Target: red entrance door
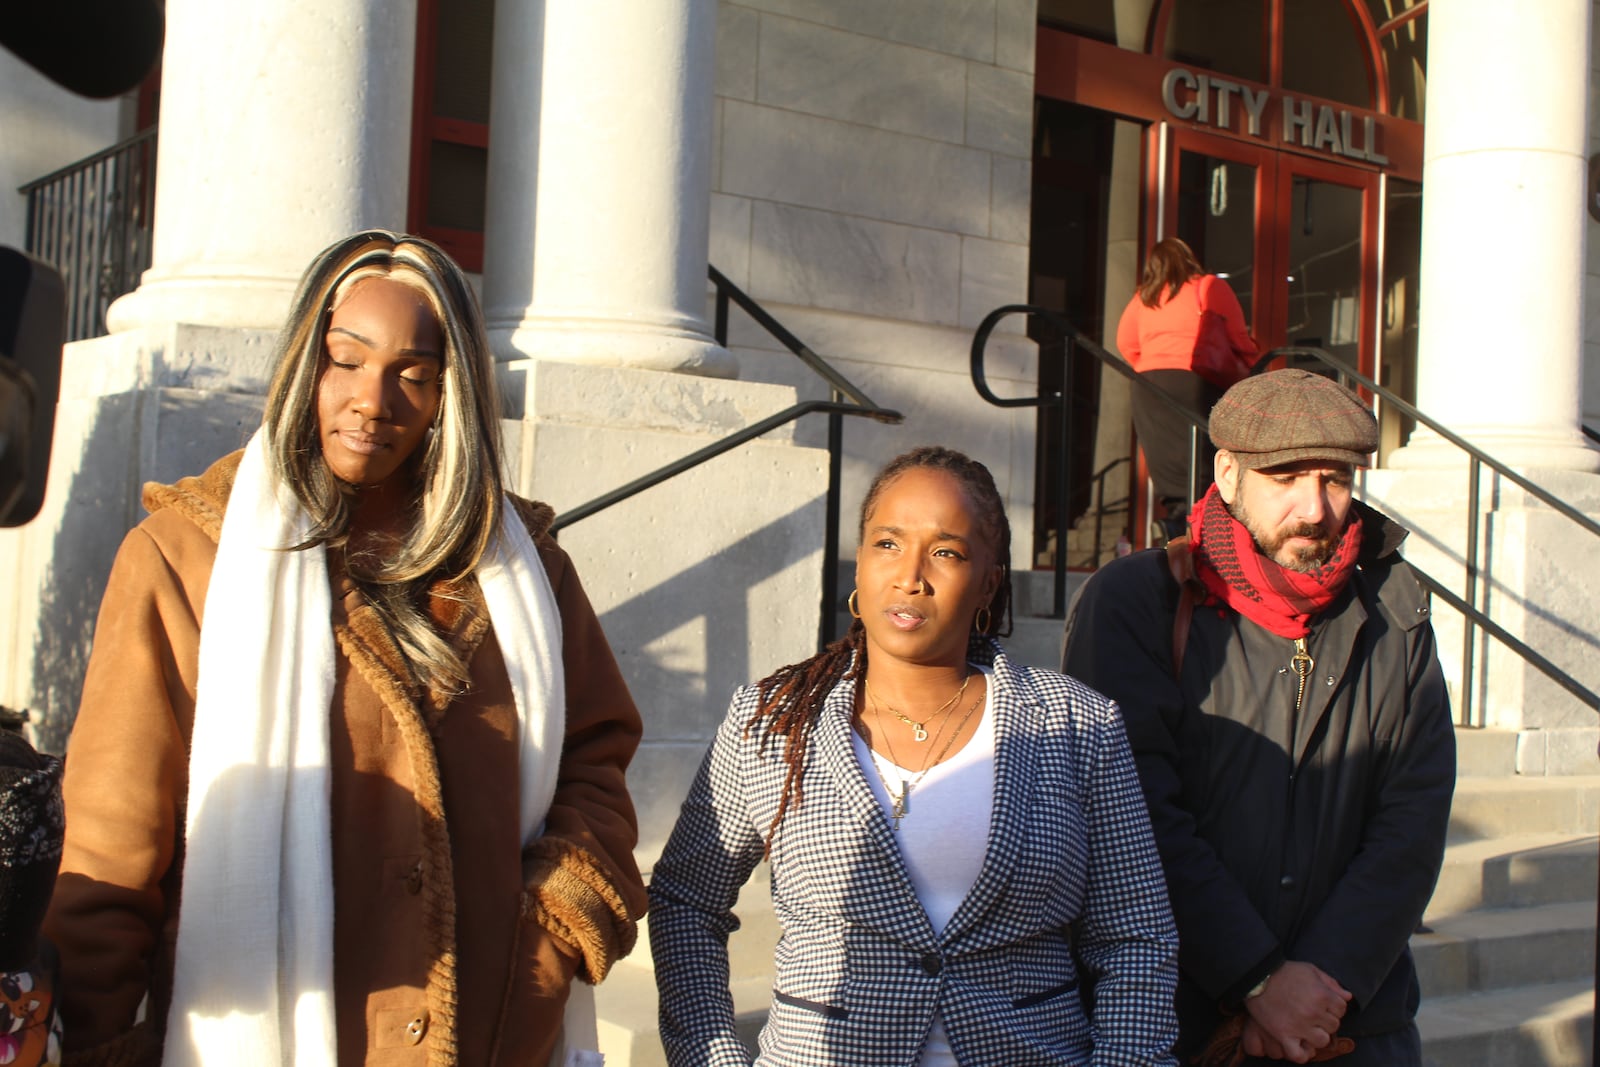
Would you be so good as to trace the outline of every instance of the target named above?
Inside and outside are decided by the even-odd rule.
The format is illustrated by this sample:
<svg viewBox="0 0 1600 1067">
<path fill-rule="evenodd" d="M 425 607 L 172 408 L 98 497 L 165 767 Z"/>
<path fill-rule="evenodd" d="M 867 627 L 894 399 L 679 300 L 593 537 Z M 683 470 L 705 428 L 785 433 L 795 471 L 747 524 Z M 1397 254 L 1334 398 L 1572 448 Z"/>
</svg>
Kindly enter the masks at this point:
<svg viewBox="0 0 1600 1067">
<path fill-rule="evenodd" d="M 1382 176 L 1378 173 L 1187 128 L 1153 123 L 1147 146 L 1151 195 L 1146 200 L 1146 231 L 1156 240 L 1175 235 L 1190 245 L 1203 267 L 1233 287 L 1261 353 L 1290 344 L 1319 348 L 1372 377 L 1379 337 L 1378 298 L 1381 258 Z M 1142 471 L 1135 490 L 1138 533 L 1148 531 L 1153 514 Z M 1308 359 L 1307 368 L 1324 369 L 1321 363 Z"/>
<path fill-rule="evenodd" d="M 1377 338 L 1377 297 L 1380 272 L 1381 174 L 1162 123 L 1152 126 L 1150 151 L 1157 195 L 1148 200 L 1147 230 L 1156 239 L 1177 235 L 1191 246 L 1205 269 L 1226 279 L 1236 292 L 1262 352 L 1291 343 L 1323 348 L 1365 374 L 1372 374 Z"/>
</svg>

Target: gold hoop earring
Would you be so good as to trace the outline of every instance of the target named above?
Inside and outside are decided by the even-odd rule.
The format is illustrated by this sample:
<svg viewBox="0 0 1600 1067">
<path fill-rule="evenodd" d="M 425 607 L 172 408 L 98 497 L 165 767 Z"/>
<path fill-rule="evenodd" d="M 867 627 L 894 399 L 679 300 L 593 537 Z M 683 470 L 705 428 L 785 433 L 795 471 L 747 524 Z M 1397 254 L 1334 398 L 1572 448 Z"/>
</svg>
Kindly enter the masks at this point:
<svg viewBox="0 0 1600 1067">
<path fill-rule="evenodd" d="M 857 619 L 861 619 L 857 604 L 857 590 L 852 590 L 847 599 L 847 608 L 852 617 Z"/>
<path fill-rule="evenodd" d="M 980 608 L 975 616 L 975 632 L 982 634 L 987 634 L 992 618 L 991 614 L 987 606 Z"/>
</svg>

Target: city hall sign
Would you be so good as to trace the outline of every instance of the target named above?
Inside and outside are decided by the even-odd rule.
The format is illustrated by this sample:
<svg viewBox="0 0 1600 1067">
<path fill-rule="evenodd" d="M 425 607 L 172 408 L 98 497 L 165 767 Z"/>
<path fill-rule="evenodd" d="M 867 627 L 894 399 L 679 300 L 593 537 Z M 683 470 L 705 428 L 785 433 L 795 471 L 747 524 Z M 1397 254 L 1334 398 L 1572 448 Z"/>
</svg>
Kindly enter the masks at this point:
<svg viewBox="0 0 1600 1067">
<path fill-rule="evenodd" d="M 1198 74 L 1184 68 L 1172 68 L 1162 80 L 1162 99 L 1167 111 L 1175 117 L 1262 140 L 1383 166 L 1391 161 L 1377 149 L 1377 120 L 1371 115 L 1354 116 L 1350 111 L 1284 94 L 1279 95 L 1212 75 Z"/>
</svg>

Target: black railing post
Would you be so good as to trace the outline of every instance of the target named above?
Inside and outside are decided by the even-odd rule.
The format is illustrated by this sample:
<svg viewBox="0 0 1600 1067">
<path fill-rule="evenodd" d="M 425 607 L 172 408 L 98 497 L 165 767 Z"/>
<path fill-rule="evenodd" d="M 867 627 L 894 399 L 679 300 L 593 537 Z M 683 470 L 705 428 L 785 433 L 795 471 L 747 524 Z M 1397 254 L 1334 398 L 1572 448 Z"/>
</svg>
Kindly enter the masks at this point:
<svg viewBox="0 0 1600 1067">
<path fill-rule="evenodd" d="M 825 647 L 837 639 L 837 599 L 840 547 L 839 526 L 842 514 L 842 452 L 843 416 L 836 411 L 828 414 L 828 437 L 829 471 L 825 512 L 824 549 L 819 647 Z M 832 390 L 832 401 L 839 402 L 842 398 L 838 390 Z"/>
<path fill-rule="evenodd" d="M 720 346 L 726 347 L 728 340 L 729 316 L 729 298 L 725 289 L 717 285 L 716 290 L 714 330 L 714 338 Z"/>
<path fill-rule="evenodd" d="M 1466 573 L 1466 591 L 1465 600 L 1469 607 L 1477 609 L 1479 529 L 1478 515 L 1481 466 L 1477 456 L 1470 456 L 1468 467 L 1469 476 L 1465 557 Z M 1462 717 L 1469 726 L 1473 724 L 1474 691 L 1476 687 L 1475 670 L 1476 623 L 1471 612 L 1463 614 L 1464 626 L 1463 672 Z"/>
<path fill-rule="evenodd" d="M 1191 512 L 1195 502 L 1195 487 L 1199 479 L 1200 472 L 1199 468 L 1201 451 L 1200 428 L 1196 425 L 1191 425 L 1189 429 L 1189 445 L 1188 484 L 1186 488 L 1186 498 Z"/>
<path fill-rule="evenodd" d="M 1053 564 L 1052 618 L 1064 619 L 1066 614 L 1068 541 L 1071 521 L 1072 477 L 1071 449 L 1074 430 L 1074 405 L 1069 391 L 1063 387 L 1060 404 L 1062 415 L 1062 436 L 1059 466 L 1060 473 L 1056 514 L 1056 531 Z M 1063 383 L 1073 381 L 1073 371 L 1075 347 L 1072 336 L 1063 336 Z"/>
<path fill-rule="evenodd" d="M 1104 479 L 1105 471 L 1101 470 L 1093 480 L 1092 498 L 1094 511 L 1094 537 L 1090 565 L 1091 570 L 1098 569 L 1100 563 L 1101 547 L 1103 540 L 1103 522 L 1105 511 L 1104 503 L 1105 485 Z"/>
<path fill-rule="evenodd" d="M 818 629 L 819 649 L 835 637 L 839 560 L 839 532 L 842 492 L 842 433 L 844 416 L 866 416 L 887 424 L 901 424 L 904 416 L 896 410 L 880 407 L 838 371 L 803 344 L 760 305 L 732 283 L 713 266 L 708 266 L 708 276 L 716 290 L 716 335 L 719 343 L 726 345 L 729 309 L 735 304 L 830 387 L 830 400 L 801 400 L 784 410 L 763 418 L 583 504 L 557 515 L 549 528 L 553 537 L 563 528 L 617 504 L 811 413 L 828 414 L 829 481 L 826 494 L 821 613 Z"/>
</svg>

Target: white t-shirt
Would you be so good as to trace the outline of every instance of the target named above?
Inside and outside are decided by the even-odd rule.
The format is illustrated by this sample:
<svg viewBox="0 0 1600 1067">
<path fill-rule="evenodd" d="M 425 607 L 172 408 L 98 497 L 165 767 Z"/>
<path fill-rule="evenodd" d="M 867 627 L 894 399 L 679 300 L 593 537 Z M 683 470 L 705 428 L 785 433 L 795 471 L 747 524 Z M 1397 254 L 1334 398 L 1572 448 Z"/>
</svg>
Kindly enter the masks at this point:
<svg viewBox="0 0 1600 1067">
<path fill-rule="evenodd" d="M 986 855 L 993 804 L 994 762 L 993 685 L 987 689 L 977 730 L 967 744 L 942 763 L 930 769 L 911 789 L 905 812 L 894 835 L 914 889 L 936 932 L 943 931 L 977 880 Z M 899 796 L 908 781 L 917 778 L 917 769 L 902 768 L 871 749 L 859 734 L 852 734 L 855 753 L 863 773 L 892 827 L 894 803 L 884 782 Z M 955 1063 L 940 1019 L 936 1018 L 918 1067 L 955 1067 Z M 920 767 L 921 759 L 934 757 L 947 739 L 930 737 L 928 743 L 914 743 L 912 752 L 897 746 L 895 755 Z M 988 677 L 990 670 L 973 665 Z"/>
</svg>

